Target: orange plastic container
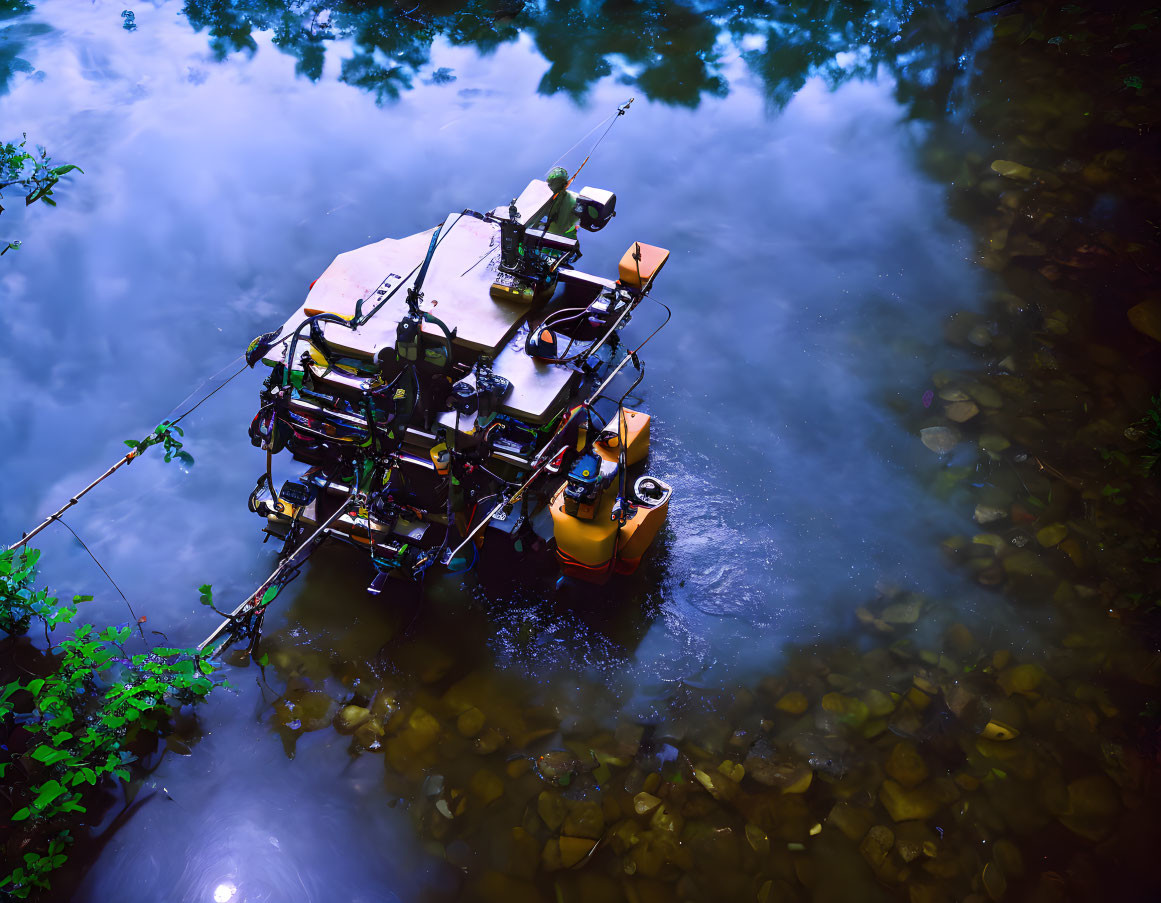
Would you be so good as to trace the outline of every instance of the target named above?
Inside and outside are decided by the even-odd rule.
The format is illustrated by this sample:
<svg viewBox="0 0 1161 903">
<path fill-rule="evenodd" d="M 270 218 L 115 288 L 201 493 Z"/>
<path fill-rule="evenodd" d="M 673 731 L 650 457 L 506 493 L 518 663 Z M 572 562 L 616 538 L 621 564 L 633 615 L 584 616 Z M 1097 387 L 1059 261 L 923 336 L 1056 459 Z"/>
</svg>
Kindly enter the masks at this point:
<svg viewBox="0 0 1161 903">
<path fill-rule="evenodd" d="M 668 259 L 670 252 L 665 249 L 636 241 L 625 253 L 618 265 L 619 281 L 624 285 L 643 289 L 648 287 L 664 265 Z M 635 255 L 639 256 L 639 261 Z"/>
</svg>

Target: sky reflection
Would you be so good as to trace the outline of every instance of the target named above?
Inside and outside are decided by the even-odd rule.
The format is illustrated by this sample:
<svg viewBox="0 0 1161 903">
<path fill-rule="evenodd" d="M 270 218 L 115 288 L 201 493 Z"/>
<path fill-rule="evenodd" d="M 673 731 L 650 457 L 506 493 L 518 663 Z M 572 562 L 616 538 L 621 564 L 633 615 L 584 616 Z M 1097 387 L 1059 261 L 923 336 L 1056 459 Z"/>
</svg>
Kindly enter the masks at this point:
<svg viewBox="0 0 1161 903">
<path fill-rule="evenodd" d="M 602 600 L 632 610 L 612 625 L 554 602 L 547 583 L 433 586 L 432 624 L 452 623 L 469 609 L 479 655 L 536 675 L 579 710 L 598 712 L 628 703 L 644 713 L 678 681 L 744 680 L 771 667 L 786 644 L 845 634 L 852 610 L 882 578 L 953 597 L 966 613 L 999 621 L 992 602 L 946 571 L 930 537 L 964 526 L 965 513 L 932 501 L 924 486 L 940 465 L 907 427 L 928 373 L 956 359 L 932 344 L 943 318 L 980 294 L 964 231 L 945 216 L 942 187 L 918 171 L 917 152 L 931 134 L 888 69 L 838 85 L 810 56 L 771 94 L 772 33 L 794 46 L 794 24 L 756 28 L 731 19 L 727 45 L 711 34 L 712 60 L 663 90 L 666 74 L 625 58 L 625 71 L 595 66 L 591 51 L 611 36 L 585 32 L 568 57 L 533 27 L 480 53 L 471 40 L 437 36 L 413 62 L 411 88 L 386 105 L 378 92 L 351 90 L 348 62 L 366 36 L 335 34 L 335 50 L 317 59 L 281 52 L 271 31 L 252 30 L 253 52 L 220 51 L 173 3 L 136 9 L 137 31 L 122 29 L 119 6 L 42 4 L 34 17 L 54 29 L 19 50 L 34 71 L 11 77 L 0 115 L 87 172 L 60 190 L 60 208 L 5 211 L 3 225 L 26 243 L 0 263 L 0 324 L 9 338 L 0 366 L 9 393 L 0 411 L 7 477 L 0 524 L 8 536 L 27 528 L 123 452 L 122 440 L 143 434 L 204 377 L 231 363 L 252 336 L 279 322 L 337 253 L 375 239 L 423 230 L 452 210 L 501 204 L 637 89 L 649 89 L 590 163 L 582 181 L 619 192 L 618 215 L 610 229 L 584 238 L 585 266 L 606 273 L 634 238 L 674 249 L 658 289 L 675 318 L 648 348 L 645 404 L 655 417 L 653 469 L 676 488 L 668 534 L 641 578 L 616 585 Z M 209 899 L 228 880 L 248 900 L 381 899 L 384 886 L 410 900 L 441 871 L 414 872 L 407 821 L 388 807 L 379 764 L 348 763 L 344 741 L 326 732 L 304 736 L 292 761 L 265 722 L 270 700 L 247 678 L 203 714 L 209 735 L 190 758 L 165 760 L 152 780 L 164 789 L 110 841 L 77 899 Z M 262 463 L 246 437 L 259 379 L 247 373 L 189 420 L 190 472 L 146 458 L 92 496 L 70 519 L 136 605 L 174 644 L 197 642 L 214 624 L 196 603 L 196 586 L 210 581 L 219 600 L 241 597 L 267 573 L 273 558 L 244 502 Z M 333 554 L 281 600 L 270 628 L 358 656 L 386 626 L 366 611 L 357 564 Z M 46 580 L 98 596 L 85 613 L 95 621 L 121 622 L 125 610 L 80 548 L 60 533 L 46 533 Z M 875 46 L 841 31 L 819 51 L 861 77 Z M 681 23 L 665 17 L 649 40 L 662 41 Z M 728 84 L 729 92 L 705 89 L 706 72 Z M 655 321 L 643 311 L 633 329 L 643 337 Z"/>
</svg>

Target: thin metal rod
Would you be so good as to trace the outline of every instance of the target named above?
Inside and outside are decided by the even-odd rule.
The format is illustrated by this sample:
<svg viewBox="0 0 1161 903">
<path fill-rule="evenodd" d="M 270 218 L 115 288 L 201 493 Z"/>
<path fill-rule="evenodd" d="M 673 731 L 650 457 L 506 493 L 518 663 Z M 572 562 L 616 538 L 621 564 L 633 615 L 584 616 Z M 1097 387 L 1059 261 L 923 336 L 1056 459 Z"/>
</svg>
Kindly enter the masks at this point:
<svg viewBox="0 0 1161 903">
<path fill-rule="evenodd" d="M 102 474 L 68 500 L 68 502 L 16 542 L 8 547 L 9 551 L 22 547 L 56 520 L 89 492 L 124 465 L 129 463 L 144 452 L 138 448 L 133 448 Z M 187 416 L 240 374 L 247 367 L 243 366 L 207 395 L 174 419 L 169 421 L 170 425 L 175 425 Z M 200 385 L 183 401 L 188 401 L 198 390 L 218 376 L 235 362 L 232 361 Z M 281 339 L 277 344 L 284 344 L 289 337 Z"/>
<path fill-rule="evenodd" d="M 449 563 L 490 521 L 501 509 L 510 504 L 515 504 L 530 485 L 548 466 L 548 461 L 534 471 L 525 483 L 510 498 L 499 502 L 480 523 L 468 533 L 464 540 L 450 554 L 447 559 Z"/>
<path fill-rule="evenodd" d="M 550 462 L 546 462 L 535 470 L 520 488 L 509 498 L 497 504 L 481 522 L 467 534 L 465 538 L 452 552 L 448 557 L 448 561 L 452 560 L 490 521 L 502 509 L 506 506 L 515 504 L 531 484 L 548 466 Z M 631 355 L 627 355 L 609 375 L 606 379 L 582 405 L 587 406 L 593 402 L 631 359 Z M 533 459 L 534 460 L 549 449 L 555 438 L 555 434 Z"/>
<path fill-rule="evenodd" d="M 289 556 L 280 563 L 265 581 L 252 593 L 208 636 L 197 647 L 198 652 L 202 652 L 219 638 L 236 621 L 249 609 L 257 607 L 256 602 L 287 568 L 292 566 L 297 556 L 329 528 L 331 524 L 347 511 L 348 504 L 357 493 L 353 487 L 350 492 L 334 512 Z"/>
<path fill-rule="evenodd" d="M 131 462 L 137 455 L 136 449 L 131 449 L 128 453 L 74 496 L 69 499 L 67 503 L 47 518 L 17 542 L 8 547 L 9 551 L 14 550 L 26 544 L 52 523 L 57 520 L 70 508 L 75 505 L 90 491 L 118 470 L 121 466 Z"/>
</svg>

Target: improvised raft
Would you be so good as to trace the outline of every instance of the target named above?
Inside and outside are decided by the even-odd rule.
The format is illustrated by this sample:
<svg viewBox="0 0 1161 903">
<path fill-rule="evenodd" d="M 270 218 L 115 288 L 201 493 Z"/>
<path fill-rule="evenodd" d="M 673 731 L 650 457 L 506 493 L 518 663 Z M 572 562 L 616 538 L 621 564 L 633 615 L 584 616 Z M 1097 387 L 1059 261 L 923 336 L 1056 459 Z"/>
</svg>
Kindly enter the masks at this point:
<svg viewBox="0 0 1161 903">
<path fill-rule="evenodd" d="M 304 304 L 280 330 L 253 340 L 246 361 L 271 367 L 250 432 L 253 444 L 267 451 L 267 464 L 248 505 L 266 520 L 265 532 L 284 539 L 286 553 L 306 535 L 321 533 L 368 550 L 377 573 L 368 590 L 379 593 L 390 575 L 413 579 L 435 564 L 466 571 L 483 551 L 505 543 L 519 551 L 553 544 L 564 574 L 595 583 L 635 570 L 665 521 L 672 488 L 656 477 L 641 474 L 650 442 L 650 417 L 623 404 L 645 375 L 637 347 L 627 348 L 619 335 L 644 300 L 670 252 L 635 242 L 619 262 L 617 280 L 582 273 L 571 265 L 580 255 L 575 227 L 597 232 L 614 217 L 615 194 L 592 188 L 570 193 L 557 174 L 552 185 L 536 179 L 505 209 L 453 213 L 437 228 L 401 239 L 387 239 L 338 256 L 313 285 Z M 276 490 L 271 458 L 285 449 L 308 469 Z"/>
</svg>

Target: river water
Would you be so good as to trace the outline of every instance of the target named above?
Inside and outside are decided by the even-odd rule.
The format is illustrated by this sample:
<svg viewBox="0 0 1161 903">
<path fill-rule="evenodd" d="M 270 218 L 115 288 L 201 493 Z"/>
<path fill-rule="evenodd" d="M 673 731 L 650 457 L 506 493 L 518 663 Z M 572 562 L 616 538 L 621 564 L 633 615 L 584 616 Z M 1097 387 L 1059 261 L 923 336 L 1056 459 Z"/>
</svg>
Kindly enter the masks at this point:
<svg viewBox="0 0 1161 903">
<path fill-rule="evenodd" d="M 323 550 L 266 618 L 268 668 L 227 666 L 230 685 L 199 710 L 197 731 L 142 780 L 143 806 L 99 844 L 80 845 L 73 900 L 271 901 L 452 899 L 466 891 L 514 899 L 512 887 L 471 881 L 497 873 L 487 835 L 521 825 L 526 798 L 513 789 L 466 833 L 429 828 L 422 801 L 439 793 L 430 778 L 468 783 L 480 757 L 469 749 L 390 762 L 329 728 L 303 731 L 274 701 L 312 693 L 364 704 L 383 686 L 429 709 L 459 680 L 519 711 L 531 756 L 630 722 L 713 751 L 705 735 L 741 704 L 720 688 L 753 688 L 818 650 L 871 648 L 855 609 L 899 588 L 923 593 L 988 647 L 1035 654 L 1051 627 L 1051 614 L 1017 605 L 948 561 L 939 539 L 980 531 L 961 495 L 938 491 L 940 474 L 978 454 L 962 447 L 944 460 L 918 441 L 931 372 L 972 366 L 972 352 L 942 341 L 948 316 L 982 311 L 996 276 L 976 263 L 977 235 L 948 211 L 949 180 L 929 161 L 987 144 L 969 126 L 976 62 L 992 24 L 951 6 L 794 3 L 785 7 L 651 4 L 449 4 L 318 13 L 312 4 L 157 3 L 135 7 L 131 31 L 119 6 L 99 2 L 18 6 L 0 25 L 0 122 L 85 169 L 57 190 L 58 208 L 8 206 L 1 236 L 24 243 L 0 262 L 5 490 L 0 525 L 9 537 L 41 520 L 213 374 L 229 368 L 251 337 L 281 322 L 338 252 L 426 229 L 454 210 L 501 205 L 558 159 L 575 168 L 594 139 L 570 147 L 630 96 L 637 99 L 590 160 L 581 182 L 618 192 L 618 216 L 604 232 L 582 236 L 585 269 L 606 274 L 633 239 L 673 250 L 657 289 L 674 318 L 648 347 L 641 403 L 654 415 L 651 469 L 675 487 L 668 528 L 639 574 L 594 591 L 556 586 L 551 562 L 516 576 L 488 572 L 432 578 L 421 592 L 367 597 L 365 561 L 342 550 Z M 196 600 L 203 582 L 228 606 L 262 580 L 275 561 L 244 501 L 264 463 L 246 437 L 260 378 L 246 372 L 185 420 L 191 469 L 148 456 L 99 488 L 67 518 L 148 623 L 175 645 L 196 644 L 217 622 Z M 63 590 L 95 594 L 84 615 L 98 624 L 126 621 L 125 605 L 78 543 L 57 527 L 43 536 L 44 580 Z M 509 869 L 520 890 L 604 898 L 571 871 L 546 879 Z M 868 872 L 857 898 L 888 893 Z M 646 336 L 656 321 L 642 312 L 630 334 Z M 782 899 L 777 888 L 758 883 L 759 899 Z M 918 623 L 918 642 L 942 629 Z"/>
</svg>

